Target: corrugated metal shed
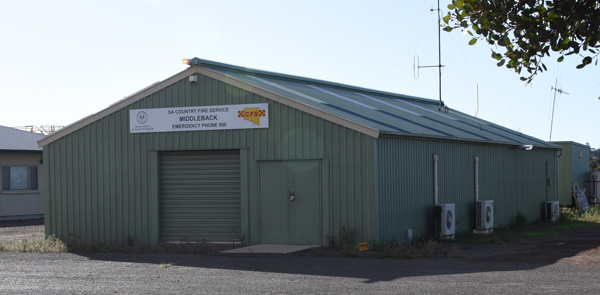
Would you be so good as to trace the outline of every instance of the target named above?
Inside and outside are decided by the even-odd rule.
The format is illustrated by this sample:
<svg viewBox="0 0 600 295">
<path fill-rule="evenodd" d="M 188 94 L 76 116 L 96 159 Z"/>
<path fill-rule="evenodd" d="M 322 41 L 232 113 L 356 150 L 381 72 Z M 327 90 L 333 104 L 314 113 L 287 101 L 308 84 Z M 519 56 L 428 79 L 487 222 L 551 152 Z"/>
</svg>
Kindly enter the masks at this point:
<svg viewBox="0 0 600 295">
<path fill-rule="evenodd" d="M 472 229 L 475 185 L 473 159 L 478 156 L 481 164 L 479 178 L 483 199 L 497 200 L 498 224 L 508 224 L 519 211 L 534 219 L 540 218 L 541 204 L 555 196 L 556 145 L 514 131 L 459 112 L 443 105 L 441 111 L 436 101 L 299 77 L 254 70 L 194 58 L 188 69 L 138 92 L 39 141 L 44 150 L 47 197 L 47 233 L 67 238 L 74 234 L 78 239 L 117 243 L 132 239 L 144 243 L 177 239 L 174 223 L 161 219 L 183 212 L 181 207 L 165 208 L 164 194 L 178 206 L 185 206 L 176 190 L 160 189 L 172 184 L 164 175 L 186 175 L 166 173 L 167 156 L 178 162 L 188 153 L 197 156 L 206 151 L 216 151 L 239 156 L 239 172 L 223 176 L 236 184 L 235 196 L 228 192 L 229 203 L 236 214 L 229 222 L 240 224 L 236 231 L 252 244 L 263 242 L 326 243 L 328 237 L 338 237 L 341 227 L 356 229 L 357 239 L 403 240 L 404 230 L 412 228 L 416 237 L 431 235 L 433 199 L 432 155 L 439 156 L 440 202 L 455 203 L 463 221 L 457 228 L 464 230 Z M 129 128 L 130 110 L 206 106 L 238 105 L 268 104 L 269 128 L 145 133 L 131 133 Z M 518 150 L 521 145 L 533 145 L 533 151 Z M 220 165 L 211 165 L 195 169 L 219 169 Z M 227 236 L 222 232 L 216 232 L 212 237 Z M 218 204 L 209 196 L 205 202 Z M 286 199 L 296 193 L 296 201 Z M 199 237 L 195 231 L 188 236 Z"/>
</svg>

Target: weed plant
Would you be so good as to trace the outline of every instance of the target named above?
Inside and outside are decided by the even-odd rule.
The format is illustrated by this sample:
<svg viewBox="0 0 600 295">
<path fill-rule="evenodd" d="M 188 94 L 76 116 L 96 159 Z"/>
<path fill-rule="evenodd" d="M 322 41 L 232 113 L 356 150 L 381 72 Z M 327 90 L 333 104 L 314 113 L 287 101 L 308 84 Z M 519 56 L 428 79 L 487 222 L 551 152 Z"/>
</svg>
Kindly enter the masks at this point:
<svg viewBox="0 0 600 295">
<path fill-rule="evenodd" d="M 342 252 L 343 257 L 358 257 L 358 246 L 355 241 L 356 233 L 354 229 L 348 228 L 344 225 L 340 228 L 340 245 Z"/>
<path fill-rule="evenodd" d="M 109 245 L 103 244 L 96 240 L 83 240 L 72 237 L 65 242 L 52 235 L 45 239 L 23 239 L 13 242 L 0 242 L 0 252 L 25 252 L 29 253 L 33 252 L 44 253 L 84 253 L 107 252 L 136 253 L 182 253 L 205 254 L 212 254 L 214 251 L 214 244 L 206 241 L 187 241 L 176 243 L 162 242 L 150 245 L 142 244 L 135 242 L 131 239 L 126 240 L 127 244 L 124 246 L 114 243 Z"/>
<path fill-rule="evenodd" d="M 529 222 L 523 214 L 519 212 L 508 226 L 501 228 L 495 228 L 493 235 L 476 235 L 469 233 L 461 233 L 457 234 L 457 238 L 461 243 L 474 244 L 480 243 L 485 244 L 501 244 L 513 242 L 524 244 L 531 243 L 531 239 L 550 236 L 558 235 L 567 230 L 577 228 L 596 226 L 600 225 L 600 206 L 596 206 L 584 211 L 568 208 L 561 208 L 558 222 L 554 223 L 543 221 L 537 221 Z"/>
<path fill-rule="evenodd" d="M 158 242 L 160 243 L 150 245 L 138 243 L 134 243 L 130 246 L 121 246 L 117 244 L 109 245 L 105 245 L 98 242 L 98 241 L 93 240 L 91 241 L 74 241 L 68 244 L 68 252 L 79 253 L 110 252 L 133 253 L 182 253 L 205 254 L 209 254 L 213 253 L 214 244 L 206 241 L 187 241 L 173 243 L 169 242 Z"/>
<path fill-rule="evenodd" d="M 581 214 L 579 218 L 579 221 L 587 222 L 600 223 L 600 209 L 599 205 L 594 207 L 588 209 L 588 210 L 581 212 Z"/>
<path fill-rule="evenodd" d="M 359 251 L 356 239 L 356 232 L 352 229 L 345 226 L 340 227 L 340 252 L 343 257 L 360 257 L 385 258 L 406 259 L 450 257 L 457 257 L 458 245 L 439 241 L 435 239 L 424 239 L 411 245 L 395 242 L 397 241 L 387 241 L 383 243 L 377 243 L 373 238 L 367 241 L 368 251 Z M 335 244 L 335 238 L 328 237 L 330 245 Z"/>
<path fill-rule="evenodd" d="M 29 240 L 27 239 L 22 239 L 16 242 L 0 243 L 0 252 L 24 252 L 29 253 L 33 252 L 46 253 L 63 253 L 68 252 L 67 245 L 62 241 L 58 239 L 54 236 L 50 236 L 44 240 L 38 239 Z"/>
</svg>

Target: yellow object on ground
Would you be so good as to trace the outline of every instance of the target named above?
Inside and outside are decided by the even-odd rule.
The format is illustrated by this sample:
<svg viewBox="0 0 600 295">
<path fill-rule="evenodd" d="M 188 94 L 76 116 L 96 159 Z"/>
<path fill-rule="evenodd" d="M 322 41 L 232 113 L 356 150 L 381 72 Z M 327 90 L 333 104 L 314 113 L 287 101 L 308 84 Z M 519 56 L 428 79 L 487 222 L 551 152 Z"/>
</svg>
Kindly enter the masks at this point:
<svg viewBox="0 0 600 295">
<path fill-rule="evenodd" d="M 367 251 L 368 249 L 367 243 L 359 243 L 358 246 L 359 251 Z"/>
</svg>

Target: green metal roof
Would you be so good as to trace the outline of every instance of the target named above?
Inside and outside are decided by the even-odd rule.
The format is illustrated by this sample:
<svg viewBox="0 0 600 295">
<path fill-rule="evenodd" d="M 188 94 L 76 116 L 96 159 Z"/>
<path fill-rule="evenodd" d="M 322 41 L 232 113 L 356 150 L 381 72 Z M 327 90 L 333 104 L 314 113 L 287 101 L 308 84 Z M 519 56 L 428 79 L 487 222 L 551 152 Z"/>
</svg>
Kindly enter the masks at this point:
<svg viewBox="0 0 600 295">
<path fill-rule="evenodd" d="M 312 79 L 252 69 L 195 58 L 190 60 L 192 67 L 196 65 L 207 68 L 241 81 L 267 90 L 287 98 L 300 102 L 336 116 L 341 117 L 380 131 L 381 135 L 396 135 L 416 137 L 441 138 L 455 140 L 514 145 L 532 145 L 536 147 L 561 148 L 553 144 L 460 112 L 456 110 L 449 108 L 439 101 L 386 92 Z"/>
<path fill-rule="evenodd" d="M 520 146 L 525 145 L 555 149 L 561 149 L 557 145 L 454 110 L 436 100 L 427 99 L 307 78 L 246 68 L 197 58 L 189 59 L 189 68 L 171 77 L 147 87 L 134 94 L 123 99 L 103 110 L 80 120 L 38 141 L 40 147 L 46 145 L 131 104 L 190 75 L 199 73 L 237 86 L 302 110 L 374 137 L 385 136 L 400 136 Z"/>
</svg>

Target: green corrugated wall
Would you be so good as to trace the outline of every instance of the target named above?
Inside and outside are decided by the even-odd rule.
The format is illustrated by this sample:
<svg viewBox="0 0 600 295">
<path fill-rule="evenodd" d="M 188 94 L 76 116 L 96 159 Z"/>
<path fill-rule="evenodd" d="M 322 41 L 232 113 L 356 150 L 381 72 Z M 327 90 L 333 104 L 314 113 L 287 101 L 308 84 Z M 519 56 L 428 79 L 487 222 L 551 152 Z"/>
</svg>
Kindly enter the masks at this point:
<svg viewBox="0 0 600 295">
<path fill-rule="evenodd" d="M 454 203 L 456 207 L 456 232 L 471 231 L 475 226 L 475 155 L 479 160 L 479 200 L 494 200 L 495 212 L 495 227 L 505 226 L 514 221 L 516 215 L 519 211 L 531 221 L 541 218 L 542 205 L 546 200 L 555 200 L 555 151 L 546 149 L 534 149 L 530 151 L 523 151 L 514 147 L 443 141 L 432 141 L 401 138 L 382 137 L 377 142 L 378 172 L 378 225 L 380 229 L 377 239 L 381 241 L 404 241 L 406 230 L 411 228 L 414 237 L 432 236 L 433 230 L 433 208 L 434 204 L 433 155 L 438 155 L 438 184 L 439 192 L 438 203 Z"/>
<path fill-rule="evenodd" d="M 585 190 L 588 197 L 589 197 L 589 189 L 588 185 L 590 168 L 590 147 L 588 146 L 577 144 L 573 144 L 573 149 L 571 154 L 572 168 L 572 174 L 571 178 L 573 182 L 578 184 L 580 188 Z"/>
<path fill-rule="evenodd" d="M 187 77 L 97 121 L 44 146 L 46 232 L 64 239 L 95 240 L 108 244 L 122 244 L 127 241 L 154 243 L 161 240 L 159 172 L 160 151 L 240 149 L 241 164 L 242 234 L 246 235 L 246 242 L 259 243 L 260 209 L 258 190 L 258 161 L 273 160 L 321 160 L 325 171 L 323 203 L 323 241 L 327 235 L 338 236 L 341 225 L 354 228 L 361 239 L 375 236 L 375 216 L 374 139 L 367 136 L 214 79 L 198 75 L 198 83 L 190 83 Z M 129 109 L 241 104 L 269 103 L 270 127 L 265 129 L 178 132 L 133 134 L 129 133 Z"/>
<path fill-rule="evenodd" d="M 559 159 L 559 177 L 560 181 L 559 188 L 559 195 L 560 205 L 565 205 L 570 206 L 574 205 L 572 195 L 572 183 L 578 183 L 579 187 L 587 190 L 588 186 L 589 162 L 589 157 L 590 147 L 570 141 L 568 142 L 553 142 L 563 148 L 561 157 Z"/>
<path fill-rule="evenodd" d="M 559 200 L 561 205 L 565 205 L 569 206 L 573 205 L 572 190 L 573 175 L 572 172 L 573 167 L 572 163 L 573 157 L 573 146 L 568 143 L 559 143 L 563 148 L 561 157 L 559 159 L 559 177 L 560 181 L 559 188 Z"/>
</svg>

